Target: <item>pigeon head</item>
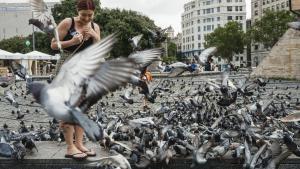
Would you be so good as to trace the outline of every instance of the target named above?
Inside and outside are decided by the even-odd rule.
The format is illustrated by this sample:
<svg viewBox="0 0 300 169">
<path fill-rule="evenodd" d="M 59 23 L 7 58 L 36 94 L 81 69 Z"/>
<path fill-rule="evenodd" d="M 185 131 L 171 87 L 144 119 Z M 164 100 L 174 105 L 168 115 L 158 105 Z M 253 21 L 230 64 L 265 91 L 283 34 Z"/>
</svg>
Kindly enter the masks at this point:
<svg viewBox="0 0 300 169">
<path fill-rule="evenodd" d="M 45 86 L 45 84 L 41 83 L 37 83 L 36 82 L 28 84 L 28 88 L 30 93 L 32 93 L 33 97 L 35 98 L 38 103 L 42 102 L 41 101 L 40 98 L 41 100 L 41 93 L 43 89 Z"/>
</svg>

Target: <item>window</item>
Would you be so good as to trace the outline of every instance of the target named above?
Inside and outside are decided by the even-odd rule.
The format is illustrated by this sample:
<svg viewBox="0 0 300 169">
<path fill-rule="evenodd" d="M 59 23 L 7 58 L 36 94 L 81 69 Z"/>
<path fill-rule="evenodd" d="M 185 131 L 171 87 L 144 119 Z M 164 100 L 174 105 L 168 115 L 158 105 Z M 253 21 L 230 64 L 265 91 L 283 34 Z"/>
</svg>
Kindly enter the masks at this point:
<svg viewBox="0 0 300 169">
<path fill-rule="evenodd" d="M 185 38 L 183 38 L 183 43 L 185 43 Z"/>
<path fill-rule="evenodd" d="M 243 61 L 243 57 L 240 57 L 240 61 Z"/>
<path fill-rule="evenodd" d="M 220 24 L 217 24 L 218 29 L 220 26 L 221 28 Z"/>
<path fill-rule="evenodd" d="M 217 21 L 220 21 L 220 17 L 217 17 Z"/>
<path fill-rule="evenodd" d="M 232 6 L 228 6 L 227 9 L 227 11 L 232 11 Z"/>
<path fill-rule="evenodd" d="M 254 49 L 255 47 L 255 50 L 258 50 L 259 46 L 257 45 L 255 45 Z"/>
<path fill-rule="evenodd" d="M 256 17 L 258 14 L 258 10 L 254 10 L 256 11 L 254 13 Z"/>
<path fill-rule="evenodd" d="M 228 16 L 227 19 L 228 20 L 232 20 L 232 16 Z"/>
<path fill-rule="evenodd" d="M 206 26 L 205 25 L 203 29 L 204 29 L 205 32 L 206 30 Z"/>
<path fill-rule="evenodd" d="M 203 19 L 203 23 L 206 23 L 206 19 Z"/>
<path fill-rule="evenodd" d="M 228 3 L 233 1 L 231 0 L 227 0 Z"/>
<path fill-rule="evenodd" d="M 200 19 L 199 20 L 198 18 L 197 23 L 200 23 Z"/>
<path fill-rule="evenodd" d="M 239 61 L 239 57 L 237 56 L 235 61 Z"/>
<path fill-rule="evenodd" d="M 265 5 L 265 0 L 263 0 L 263 5 Z"/>
<path fill-rule="evenodd" d="M 257 8 L 258 7 L 258 3 L 256 2 L 255 1 L 254 7 Z"/>
<path fill-rule="evenodd" d="M 198 43 L 198 49 L 202 48 L 201 47 L 201 43 Z"/>
<path fill-rule="evenodd" d="M 198 27 L 198 32 L 202 31 L 201 30 L 201 27 L 199 25 Z"/>
<path fill-rule="evenodd" d="M 197 14 L 200 15 L 200 10 L 197 10 Z"/>
<path fill-rule="evenodd" d="M 239 7 L 240 11 L 243 11 L 243 7 L 241 6 Z"/>
<path fill-rule="evenodd" d="M 240 16 L 240 20 L 243 20 L 243 16 Z"/>
<path fill-rule="evenodd" d="M 219 3 L 222 3 L 222 0 L 219 0 Z"/>
<path fill-rule="evenodd" d="M 238 17 L 237 15 L 235 20 L 239 20 L 239 15 Z"/>
<path fill-rule="evenodd" d="M 191 36 L 192 41 L 194 41 L 194 36 Z"/>
<path fill-rule="evenodd" d="M 198 38 L 198 40 L 201 40 L 201 35 L 199 33 Z"/>
<path fill-rule="evenodd" d="M 235 6 L 235 11 L 238 11 L 239 7 L 238 9 L 238 6 Z"/>
<path fill-rule="evenodd" d="M 285 3 L 283 3 L 285 2 L 281 3 L 281 8 L 285 8 Z"/>
<path fill-rule="evenodd" d="M 207 31 L 210 31 L 212 29 L 211 25 L 207 25 Z"/>
<path fill-rule="evenodd" d="M 220 7 L 217 7 L 217 12 L 220 12 Z"/>
</svg>

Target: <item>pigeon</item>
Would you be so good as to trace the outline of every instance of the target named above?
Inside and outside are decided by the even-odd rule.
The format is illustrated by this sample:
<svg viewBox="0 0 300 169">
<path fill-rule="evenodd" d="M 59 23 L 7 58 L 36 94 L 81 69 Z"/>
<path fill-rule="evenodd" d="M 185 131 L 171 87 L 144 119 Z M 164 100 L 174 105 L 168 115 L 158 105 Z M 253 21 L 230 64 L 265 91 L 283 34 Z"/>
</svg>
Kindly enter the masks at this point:
<svg viewBox="0 0 300 169">
<path fill-rule="evenodd" d="M 89 119 L 83 113 L 85 112 L 93 105 L 104 95 L 117 89 L 122 85 L 126 85 L 134 75 L 137 70 L 135 66 L 136 62 L 132 59 L 128 58 L 121 58 L 104 62 L 104 58 L 112 48 L 114 43 L 115 43 L 117 34 L 112 34 L 95 44 L 81 52 L 78 53 L 69 60 L 63 64 L 61 70 L 52 82 L 53 83 L 49 84 L 34 82 L 29 85 L 29 89 L 38 103 L 40 103 L 45 109 L 49 115 L 59 120 L 78 124 L 83 128 L 90 139 L 94 141 L 99 140 L 103 136 L 95 122 Z M 143 59 L 148 60 L 148 56 Z"/>
<path fill-rule="evenodd" d="M 143 34 L 139 34 L 141 35 L 134 36 L 134 37 L 129 39 L 129 41 L 133 49 L 133 51 L 141 50 L 140 49 L 139 43 L 141 39 L 143 36 Z"/>
<path fill-rule="evenodd" d="M 169 29 L 167 28 L 163 29 L 159 28 L 157 28 L 154 30 L 152 30 L 148 28 L 146 28 L 154 39 L 156 43 L 160 43 L 164 42 L 167 38 L 166 35 L 166 31 Z"/>
<path fill-rule="evenodd" d="M 217 52 L 217 48 L 215 47 L 210 47 L 206 49 L 201 52 L 200 56 L 196 55 L 194 55 L 194 59 L 198 62 L 197 63 L 201 65 L 205 65 L 206 60 L 207 62 L 208 57 L 213 55 Z"/>
<path fill-rule="evenodd" d="M 133 91 L 133 87 L 129 87 L 131 88 L 126 89 L 124 95 L 120 95 L 121 98 L 124 99 L 127 103 L 132 104 L 133 104 L 133 99 L 129 97 L 132 95 Z"/>
<path fill-rule="evenodd" d="M 13 150 L 14 150 L 12 154 L 12 158 L 18 160 L 23 160 L 26 154 L 26 150 L 24 146 L 21 142 L 17 141 L 16 141 L 14 142 L 13 143 Z"/>
<path fill-rule="evenodd" d="M 43 32 L 49 35 L 53 35 L 57 41 L 58 45 L 58 47 L 62 52 L 62 49 L 61 44 L 59 40 L 59 36 L 56 26 L 57 28 L 57 26 L 53 17 L 49 12 L 46 3 L 42 0 L 30 0 L 30 4 L 34 17 L 35 18 L 29 19 L 29 24 L 31 24 L 35 26 L 41 30 Z"/>
<path fill-rule="evenodd" d="M 171 77 L 175 77 L 178 76 L 182 74 L 186 71 L 192 72 L 194 70 L 191 67 L 191 66 L 181 62 L 177 62 L 175 63 L 169 65 L 169 66 L 171 69 L 171 71 L 169 75 L 167 76 Z"/>
<path fill-rule="evenodd" d="M 19 63 L 15 62 L 16 61 L 11 61 L 9 65 L 10 65 L 10 68 L 14 74 L 21 78 L 21 79 L 26 80 L 27 71 L 25 67 Z"/>
<path fill-rule="evenodd" d="M 34 148 L 38 151 L 38 150 L 33 140 L 33 139 L 28 136 L 24 136 L 26 137 L 23 137 L 21 141 L 25 148 L 31 151 L 32 151 L 33 147 Z"/>
<path fill-rule="evenodd" d="M 20 107 L 19 106 L 18 102 L 16 101 L 12 92 L 8 90 L 6 90 L 5 92 L 4 90 L 5 99 L 9 101 L 11 105 L 12 105 L 16 108 Z"/>
<path fill-rule="evenodd" d="M 13 151 L 14 151 L 12 146 L 10 144 L 6 143 L 0 143 L 0 157 L 11 157 L 13 153 Z"/>
<path fill-rule="evenodd" d="M 97 160 L 96 161 L 98 162 L 93 162 L 87 165 L 92 166 L 97 166 L 99 168 L 101 166 L 112 166 L 116 168 L 125 169 L 131 169 L 131 166 L 127 159 L 122 155 L 118 153 L 113 150 L 110 152 L 112 152 L 117 155 L 113 155 L 108 157 L 103 157 Z"/>
</svg>

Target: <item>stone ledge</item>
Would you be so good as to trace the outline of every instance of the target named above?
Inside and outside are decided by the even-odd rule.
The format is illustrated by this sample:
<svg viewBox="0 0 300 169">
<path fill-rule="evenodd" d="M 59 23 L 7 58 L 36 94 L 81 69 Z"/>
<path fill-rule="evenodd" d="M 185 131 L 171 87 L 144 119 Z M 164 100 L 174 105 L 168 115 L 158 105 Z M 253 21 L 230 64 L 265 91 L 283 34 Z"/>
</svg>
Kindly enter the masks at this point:
<svg viewBox="0 0 300 169">
<path fill-rule="evenodd" d="M 94 143 L 88 142 L 87 145 L 89 148 L 93 148 L 97 153 L 97 157 L 90 157 L 84 161 L 77 161 L 70 159 L 64 158 L 65 148 L 66 148 L 65 144 L 60 144 L 59 146 L 57 142 L 36 142 L 39 151 L 29 155 L 22 161 L 17 161 L 12 159 L 0 157 L 0 169 L 91 169 L 96 167 L 90 167 L 86 165 L 90 162 L 93 162 L 101 157 L 109 155 L 105 151 L 101 151 L 100 145 Z M 224 158 L 222 159 L 209 159 L 205 165 L 198 166 L 193 168 L 194 169 L 200 168 L 203 169 L 241 169 L 243 165 L 243 159 L 228 159 Z M 149 166 L 148 169 L 160 169 L 164 168 L 175 169 L 186 169 L 191 168 L 192 160 L 190 156 L 186 158 L 175 158 L 171 160 L 168 167 L 161 163 L 154 163 Z M 300 169 L 300 159 L 293 155 L 287 159 L 280 164 L 279 169 Z M 137 167 L 132 166 L 133 169 Z"/>
</svg>

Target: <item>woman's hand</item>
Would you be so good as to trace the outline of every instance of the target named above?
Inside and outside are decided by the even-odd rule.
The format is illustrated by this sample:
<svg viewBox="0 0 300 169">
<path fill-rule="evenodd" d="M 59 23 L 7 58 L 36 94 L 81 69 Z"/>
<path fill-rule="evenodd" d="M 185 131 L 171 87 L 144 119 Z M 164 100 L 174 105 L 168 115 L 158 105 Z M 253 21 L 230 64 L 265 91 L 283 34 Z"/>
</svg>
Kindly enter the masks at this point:
<svg viewBox="0 0 300 169">
<path fill-rule="evenodd" d="M 80 44 L 83 40 L 83 35 L 79 33 L 79 34 L 74 35 L 72 39 L 73 44 L 75 45 Z"/>
<path fill-rule="evenodd" d="M 100 36 L 98 35 L 96 31 L 93 31 L 95 30 L 90 27 L 90 26 L 87 26 L 83 29 L 83 33 L 85 36 L 84 35 L 85 39 L 83 40 L 87 40 L 91 37 L 95 40 L 97 41 L 100 40 Z"/>
</svg>

